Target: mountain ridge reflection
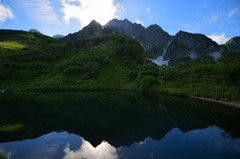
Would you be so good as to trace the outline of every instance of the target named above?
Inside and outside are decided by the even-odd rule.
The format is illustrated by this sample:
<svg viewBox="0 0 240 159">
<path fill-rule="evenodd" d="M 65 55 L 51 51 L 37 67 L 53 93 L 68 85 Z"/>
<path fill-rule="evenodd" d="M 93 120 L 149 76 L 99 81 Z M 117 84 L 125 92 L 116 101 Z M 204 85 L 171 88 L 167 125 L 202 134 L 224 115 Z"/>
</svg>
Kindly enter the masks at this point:
<svg viewBox="0 0 240 159">
<path fill-rule="evenodd" d="M 199 129 L 203 129 L 213 125 L 220 127 L 227 134 L 233 138 L 240 138 L 240 133 L 239 124 L 236 119 L 240 119 L 240 110 L 235 108 L 228 107 L 213 103 L 196 100 L 156 94 L 150 94 L 135 92 L 91 92 L 69 93 L 51 93 L 45 94 L 39 93 L 1 94 L 0 99 L 2 103 L 0 107 L 0 123 L 4 128 L 4 125 L 13 125 L 17 123 L 23 125 L 22 128 L 0 131 L 0 142 L 16 141 L 38 137 L 44 134 L 57 130 L 63 130 L 74 134 L 78 134 L 91 143 L 95 147 L 105 141 L 114 147 L 125 146 L 129 146 L 135 142 L 143 141 L 147 137 L 157 140 L 161 140 L 164 136 L 174 128 L 178 128 L 183 132 Z"/>
<path fill-rule="evenodd" d="M 80 136 L 75 134 L 70 134 L 67 132 L 53 132 L 32 140 L 26 140 L 19 142 L 0 143 L 0 153 L 4 154 L 12 159 L 40 159 L 44 158 L 61 159 L 107 159 L 150 158 L 170 158 L 174 159 L 183 158 L 187 159 L 196 158 L 196 159 L 209 158 L 209 153 L 213 158 L 226 159 L 224 158 L 238 159 L 240 155 L 240 139 L 237 139 L 233 142 L 231 138 L 221 137 L 222 130 L 216 127 L 211 127 L 203 129 L 198 129 L 187 132 L 183 132 L 177 128 L 175 128 L 168 132 L 163 139 L 159 141 L 148 137 L 144 139 L 144 141 L 132 143 L 129 147 L 126 146 L 114 147 L 106 141 L 103 141 L 95 147 L 90 143 Z"/>
</svg>

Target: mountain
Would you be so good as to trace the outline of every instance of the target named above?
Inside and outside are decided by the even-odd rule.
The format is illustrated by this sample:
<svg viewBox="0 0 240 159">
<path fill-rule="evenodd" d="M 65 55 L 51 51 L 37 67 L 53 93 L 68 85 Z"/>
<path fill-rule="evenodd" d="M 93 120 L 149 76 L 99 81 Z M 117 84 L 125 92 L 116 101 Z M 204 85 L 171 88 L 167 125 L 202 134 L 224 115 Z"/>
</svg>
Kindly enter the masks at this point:
<svg viewBox="0 0 240 159">
<path fill-rule="evenodd" d="M 162 55 L 163 51 L 163 50 L 167 45 L 168 41 L 170 41 L 172 37 L 159 26 L 157 25 L 152 25 L 147 28 L 145 28 L 140 24 L 132 23 L 126 19 L 124 20 L 120 20 L 114 19 L 110 21 L 103 27 L 105 28 L 114 31 L 114 33 L 116 33 L 125 36 L 130 36 L 139 41 L 146 51 L 151 54 L 155 56 Z"/>
<path fill-rule="evenodd" d="M 156 57 L 163 54 L 163 50 L 167 45 L 168 41 L 170 41 L 172 37 L 159 26 L 157 25 L 152 25 L 147 28 L 145 28 L 140 24 L 132 23 L 126 19 L 124 20 L 120 20 L 114 19 L 110 21 L 103 27 L 106 29 L 111 30 L 115 33 L 119 34 L 123 36 L 130 36 L 139 41 L 146 51 Z"/>
<path fill-rule="evenodd" d="M 60 39 L 66 37 L 63 35 L 61 35 L 57 34 L 59 35 L 54 35 L 53 38 L 56 39 Z"/>
<path fill-rule="evenodd" d="M 140 43 L 144 48 L 144 49 L 155 57 L 157 57 L 163 53 L 163 49 L 167 46 L 168 42 L 173 38 L 159 26 L 157 25 L 152 25 L 147 28 L 145 28 L 141 25 L 140 24 L 132 23 L 126 19 L 124 20 L 120 20 L 114 19 L 110 21 L 105 25 L 102 28 L 102 26 L 94 20 L 88 25 L 78 32 L 73 34 L 70 34 L 63 39 L 63 41 L 69 41 L 88 38 L 94 38 L 94 37 L 107 35 L 116 34 L 123 36 L 130 36 L 140 42 Z"/>
<path fill-rule="evenodd" d="M 112 89 L 127 88 L 146 87 L 150 87 L 144 85 L 144 77 L 149 74 L 158 74 L 154 69 L 155 65 L 147 61 L 148 55 L 137 41 L 129 37 L 124 37 L 117 35 L 113 35 L 67 42 L 63 42 L 41 34 L 22 31 L 4 30 L 0 30 L 0 90 L 14 90 L 18 89 L 25 90 L 33 89 L 48 90 L 62 90 L 95 89 Z M 83 36 L 90 33 L 89 29 L 85 27 Z"/>
<path fill-rule="evenodd" d="M 141 33 L 142 35 L 145 29 L 142 25 L 134 23 L 132 23 L 126 19 L 122 20 L 114 19 L 110 21 L 103 27 L 106 29 L 108 29 L 112 31 L 112 33 L 116 33 L 121 35 L 124 36 L 131 36 L 137 39 L 141 38 Z"/>
<path fill-rule="evenodd" d="M 81 39 L 85 39 L 94 38 L 98 36 L 101 36 L 103 31 L 103 28 L 100 23 L 99 23 L 94 20 L 89 23 L 91 24 L 89 24 L 83 28 L 83 29 L 78 32 L 71 34 L 70 34 L 63 38 L 63 41 L 72 41 Z"/>
<path fill-rule="evenodd" d="M 172 36 L 166 32 L 159 26 L 155 24 L 150 26 L 146 28 L 140 24 L 132 23 L 126 19 L 122 20 L 114 19 L 109 21 L 106 25 L 102 26 L 94 20 L 88 25 L 78 32 L 76 33 L 70 34 L 62 39 L 62 41 L 70 41 L 82 39 L 89 39 L 97 37 L 102 36 L 117 34 L 123 36 L 130 36 L 138 41 L 143 47 L 145 51 L 151 54 L 153 58 L 153 62 L 159 65 L 166 64 L 172 66 L 180 64 L 185 63 L 191 60 L 201 60 L 211 55 L 215 60 L 221 56 L 223 51 L 231 49 L 238 50 L 240 51 L 239 45 L 237 45 L 239 37 L 234 38 L 229 41 L 224 47 L 219 45 L 215 42 L 206 36 L 202 34 L 194 34 L 182 31 L 179 31 L 176 35 Z"/>
<path fill-rule="evenodd" d="M 172 39 L 173 37 L 171 36 L 166 32 L 159 26 L 155 24 L 156 25 L 152 25 L 147 28 L 146 29 L 144 36 L 144 42 L 143 40 L 144 48 L 146 48 L 146 51 L 154 55 L 154 57 L 157 57 L 163 55 L 164 51 L 164 48 L 166 48 L 168 44 Z"/>
<path fill-rule="evenodd" d="M 120 21 L 115 19 L 106 26 L 102 26 L 94 20 L 87 26 L 78 32 L 59 39 L 55 39 L 38 33 L 13 30 L 0 30 L 0 92 L 7 90 L 67 90 L 126 89 L 159 91 L 174 94 L 189 94 L 227 100 L 240 100 L 240 54 L 238 50 L 238 37 L 233 38 L 223 46 L 220 46 L 204 35 L 200 34 L 193 34 L 181 31 L 174 36 L 171 36 L 166 33 L 157 25 L 153 25 L 146 28 L 138 24 L 134 24 L 126 20 Z M 161 53 L 149 55 L 146 51 L 148 48 L 153 50 L 154 46 L 159 47 L 154 50 Z M 160 62 L 168 63 L 170 65 L 160 67 L 152 62 Z M 220 52 L 222 53 L 219 59 L 211 57 Z M 158 54 L 158 61 L 151 59 Z"/>
<path fill-rule="evenodd" d="M 212 40 L 206 36 L 202 34 L 192 34 L 184 31 L 180 31 L 174 36 L 170 35 L 166 32 L 159 26 L 155 24 L 150 26 L 146 28 L 139 24 L 133 23 L 127 20 L 120 20 L 114 19 L 105 24 L 104 28 L 112 31 L 112 33 L 119 34 L 123 36 L 130 36 L 139 41 L 144 48 L 146 52 L 151 53 L 156 60 L 153 60 L 153 62 L 159 65 L 166 64 L 173 66 L 183 63 L 185 63 L 191 60 L 199 59 L 200 60 L 209 56 L 219 57 L 222 51 L 222 47 Z"/>
<path fill-rule="evenodd" d="M 168 60 L 169 61 L 169 65 L 174 66 L 174 65 L 187 62 L 191 60 L 199 59 L 204 58 L 208 56 L 212 56 L 212 53 L 216 52 L 221 50 L 220 46 L 215 42 L 206 36 L 202 34 L 194 34 L 182 31 L 179 31 L 174 37 L 168 47 L 164 56 L 164 60 Z"/>
<path fill-rule="evenodd" d="M 35 33 L 39 33 L 41 32 L 36 29 L 30 29 L 29 32 Z"/>
<path fill-rule="evenodd" d="M 227 50 L 235 51 L 240 52 L 240 36 L 236 36 L 238 37 L 234 37 L 227 41 L 224 46 L 225 46 Z"/>
</svg>

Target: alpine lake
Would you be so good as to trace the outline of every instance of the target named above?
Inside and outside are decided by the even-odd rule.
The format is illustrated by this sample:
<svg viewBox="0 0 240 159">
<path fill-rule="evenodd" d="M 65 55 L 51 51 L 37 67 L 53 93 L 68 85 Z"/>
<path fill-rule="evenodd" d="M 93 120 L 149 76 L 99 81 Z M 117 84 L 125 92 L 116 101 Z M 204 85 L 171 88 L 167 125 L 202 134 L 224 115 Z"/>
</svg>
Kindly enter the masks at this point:
<svg viewBox="0 0 240 159">
<path fill-rule="evenodd" d="M 240 109 L 225 105 L 187 98 L 170 96 L 154 93 L 122 91 L 86 91 L 82 92 L 69 92 L 27 93 L 0 93 L 0 159 L 8 158 L 13 159 L 119 159 L 146 159 L 150 158 L 167 159 L 240 159 Z"/>
</svg>

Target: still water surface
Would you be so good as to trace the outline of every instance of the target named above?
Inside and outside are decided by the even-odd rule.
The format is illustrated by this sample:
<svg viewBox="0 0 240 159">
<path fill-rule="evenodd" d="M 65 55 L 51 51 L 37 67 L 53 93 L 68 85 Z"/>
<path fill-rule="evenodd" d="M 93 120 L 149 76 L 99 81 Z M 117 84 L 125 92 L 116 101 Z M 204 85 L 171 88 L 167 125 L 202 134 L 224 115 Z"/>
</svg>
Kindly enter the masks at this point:
<svg viewBox="0 0 240 159">
<path fill-rule="evenodd" d="M 152 94 L 128 92 L 111 92 L 106 92 L 57 93 L 36 93 L 0 94 L 0 158 L 23 159 L 42 159 L 46 158 L 61 159 L 135 159 L 161 158 L 168 159 L 190 158 L 219 159 L 240 159 L 240 110 L 232 107 L 190 99 Z"/>
</svg>

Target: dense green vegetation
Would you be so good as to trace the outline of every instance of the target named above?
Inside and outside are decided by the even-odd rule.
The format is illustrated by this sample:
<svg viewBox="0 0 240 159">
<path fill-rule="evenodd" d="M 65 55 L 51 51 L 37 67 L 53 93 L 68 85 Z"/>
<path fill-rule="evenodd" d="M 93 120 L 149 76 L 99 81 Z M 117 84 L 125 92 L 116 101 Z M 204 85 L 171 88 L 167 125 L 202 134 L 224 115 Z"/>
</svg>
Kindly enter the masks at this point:
<svg viewBox="0 0 240 159">
<path fill-rule="evenodd" d="M 0 159 L 6 159 L 6 157 L 2 154 L 0 154 Z"/>
<path fill-rule="evenodd" d="M 1 31 L 1 34 L 6 33 L 1 37 L 0 54 L 0 88 L 9 89 L 59 89 L 63 90 L 67 89 L 107 89 L 128 88 L 135 83 L 135 80 L 141 70 L 147 56 L 142 47 L 134 40 L 129 37 L 111 36 L 76 41 L 65 43 L 61 43 L 50 38 L 37 33 L 28 33 L 20 31 L 15 31 L 13 36 L 7 32 Z M 11 49 L 8 48 L 12 45 Z"/>
<path fill-rule="evenodd" d="M 174 92 L 191 94 L 197 96 L 211 97 L 213 98 L 227 100 L 236 100 L 240 99 L 240 54 L 236 52 L 225 52 L 223 56 L 216 61 L 212 57 L 208 57 L 203 61 L 192 61 L 182 65 L 173 68 L 165 67 L 160 67 L 160 74 L 158 78 L 159 84 L 159 89 L 163 91 L 170 92 L 174 93 Z"/>
<path fill-rule="evenodd" d="M 225 52 L 221 58 L 215 61 L 210 56 L 204 59 L 191 61 L 174 67 L 163 66 L 159 67 L 148 60 L 151 56 L 145 52 L 139 43 L 131 38 L 114 35 L 68 42 L 61 42 L 38 33 L 32 33 L 21 31 L 0 30 L 0 89 L 13 90 L 76 90 L 105 89 L 127 89 L 150 90 L 178 94 L 192 94 L 194 95 L 218 98 L 226 100 L 240 100 L 240 54 L 237 52 Z"/>
</svg>

